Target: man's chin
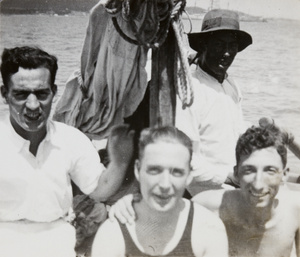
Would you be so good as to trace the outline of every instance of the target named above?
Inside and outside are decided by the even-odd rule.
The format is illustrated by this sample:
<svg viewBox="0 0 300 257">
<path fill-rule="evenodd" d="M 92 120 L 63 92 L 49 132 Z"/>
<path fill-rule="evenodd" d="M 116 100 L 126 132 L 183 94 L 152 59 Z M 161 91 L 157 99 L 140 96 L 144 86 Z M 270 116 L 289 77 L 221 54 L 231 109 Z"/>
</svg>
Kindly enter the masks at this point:
<svg viewBox="0 0 300 257">
<path fill-rule="evenodd" d="M 24 129 L 29 132 L 38 132 L 44 129 L 45 125 L 44 123 L 36 122 L 32 122 L 30 123 L 26 123 L 26 127 Z"/>
<path fill-rule="evenodd" d="M 154 205 L 156 210 L 162 212 L 170 211 L 170 210 L 174 209 L 175 205 L 174 199 L 170 198 L 171 199 L 167 199 L 161 200 L 163 199 L 157 200 L 157 198 Z"/>
<path fill-rule="evenodd" d="M 270 201 L 271 200 L 267 198 L 269 197 L 264 197 L 264 199 L 252 199 L 252 201 L 251 201 L 253 205 L 257 208 L 263 208 L 268 206 Z"/>
<path fill-rule="evenodd" d="M 229 66 L 219 64 L 217 71 L 217 72 L 220 76 L 224 76 L 227 71 L 229 67 Z"/>
</svg>

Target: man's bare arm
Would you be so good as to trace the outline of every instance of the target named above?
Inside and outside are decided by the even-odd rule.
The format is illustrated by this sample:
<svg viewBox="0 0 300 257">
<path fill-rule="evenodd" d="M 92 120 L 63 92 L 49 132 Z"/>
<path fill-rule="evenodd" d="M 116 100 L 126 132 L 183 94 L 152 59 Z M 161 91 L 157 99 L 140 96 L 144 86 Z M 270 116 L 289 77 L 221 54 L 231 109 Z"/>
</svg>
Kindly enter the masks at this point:
<svg viewBox="0 0 300 257">
<path fill-rule="evenodd" d="M 107 168 L 101 175 L 99 179 L 97 188 L 89 195 L 94 199 L 98 201 L 104 202 L 111 196 L 117 192 L 121 185 L 125 177 L 126 172 L 132 160 L 134 151 L 134 131 L 130 130 L 128 125 L 121 125 L 113 128 L 108 139 L 108 153 L 110 160 L 110 162 Z"/>
<path fill-rule="evenodd" d="M 295 241 L 296 253 L 297 257 L 300 257 L 300 209 L 299 211 L 299 217 L 298 221 L 299 219 L 299 224 L 298 229 L 295 236 Z"/>
</svg>

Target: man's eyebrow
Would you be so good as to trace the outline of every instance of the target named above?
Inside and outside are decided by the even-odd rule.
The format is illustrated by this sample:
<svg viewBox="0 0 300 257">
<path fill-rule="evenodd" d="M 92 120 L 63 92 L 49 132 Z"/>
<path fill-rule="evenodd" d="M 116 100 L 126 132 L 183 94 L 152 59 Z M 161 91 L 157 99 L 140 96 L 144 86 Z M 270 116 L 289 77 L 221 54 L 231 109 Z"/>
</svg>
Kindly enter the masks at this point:
<svg viewBox="0 0 300 257">
<path fill-rule="evenodd" d="M 272 168 L 277 170 L 278 172 L 280 169 L 280 168 L 276 166 L 272 165 L 267 165 L 269 166 L 265 166 L 264 169 L 267 169 Z"/>
<path fill-rule="evenodd" d="M 256 166 L 253 165 L 249 165 L 251 164 L 247 165 L 249 164 L 243 165 L 243 164 L 239 167 L 242 168 L 253 168 Z"/>
<path fill-rule="evenodd" d="M 174 168 L 171 170 L 176 171 L 185 171 L 185 169 L 183 168 Z"/>
<path fill-rule="evenodd" d="M 25 92 L 23 93 L 36 92 L 46 92 L 50 90 L 50 88 L 44 88 L 40 89 L 33 89 L 35 90 L 27 89 L 13 89 L 12 92 L 16 92 L 20 93 L 18 92 L 22 93 Z"/>
<path fill-rule="evenodd" d="M 146 167 L 148 168 L 152 168 L 153 169 L 154 168 L 159 169 L 163 168 L 159 165 L 152 165 L 150 164 Z"/>
</svg>

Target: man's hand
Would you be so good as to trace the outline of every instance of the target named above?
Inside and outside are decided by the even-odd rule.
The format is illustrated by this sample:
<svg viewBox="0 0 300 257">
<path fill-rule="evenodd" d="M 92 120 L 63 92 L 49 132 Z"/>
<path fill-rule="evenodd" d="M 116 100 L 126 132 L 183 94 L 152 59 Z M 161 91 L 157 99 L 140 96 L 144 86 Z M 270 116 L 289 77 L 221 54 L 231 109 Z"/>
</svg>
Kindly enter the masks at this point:
<svg viewBox="0 0 300 257">
<path fill-rule="evenodd" d="M 127 165 L 131 162 L 134 152 L 134 137 L 135 133 L 134 131 L 129 129 L 129 125 L 120 125 L 113 127 L 108 138 L 108 140 L 107 149 L 110 161 L 115 163 L 118 165 Z"/>
<path fill-rule="evenodd" d="M 135 212 L 133 207 L 133 203 L 139 201 L 141 196 L 139 195 L 127 194 L 129 195 L 126 195 L 120 199 L 112 206 L 111 207 L 109 211 L 109 219 L 112 221 L 116 218 L 123 224 L 127 223 L 132 224 L 136 218 Z"/>
</svg>

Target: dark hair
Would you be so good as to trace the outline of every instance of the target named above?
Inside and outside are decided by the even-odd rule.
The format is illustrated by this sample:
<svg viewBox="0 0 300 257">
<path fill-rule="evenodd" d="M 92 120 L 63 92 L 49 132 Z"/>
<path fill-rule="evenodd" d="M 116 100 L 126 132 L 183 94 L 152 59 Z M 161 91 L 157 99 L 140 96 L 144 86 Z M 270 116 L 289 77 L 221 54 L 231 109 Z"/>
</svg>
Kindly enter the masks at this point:
<svg viewBox="0 0 300 257">
<path fill-rule="evenodd" d="M 178 143 L 182 144 L 184 146 L 188 149 L 190 155 L 190 159 L 191 161 L 192 153 L 192 143 L 189 137 L 181 131 L 178 129 L 172 126 L 163 126 L 161 127 L 157 127 L 147 128 L 142 131 L 140 136 L 139 143 L 139 160 L 140 158 L 140 161 L 144 154 L 144 150 L 147 145 L 150 144 L 157 142 Z"/>
<path fill-rule="evenodd" d="M 9 82 L 12 75 L 18 72 L 19 67 L 26 69 L 47 68 L 50 72 L 50 80 L 51 86 L 54 85 L 56 74 L 58 67 L 57 63 L 57 59 L 55 56 L 51 55 L 44 51 L 36 47 L 22 46 L 24 47 L 17 47 L 10 49 L 4 49 L 2 54 L 1 73 L 4 86 L 8 89 Z"/>
<path fill-rule="evenodd" d="M 283 166 L 285 169 L 287 162 L 287 150 L 284 142 L 283 141 L 282 135 L 279 129 L 272 125 L 264 127 L 257 127 L 253 126 L 246 131 L 243 135 L 241 135 L 237 143 L 236 150 L 236 157 L 237 165 L 239 165 L 241 160 L 241 156 L 250 156 L 255 150 L 262 149 L 269 147 L 275 147 L 282 160 Z"/>
</svg>

